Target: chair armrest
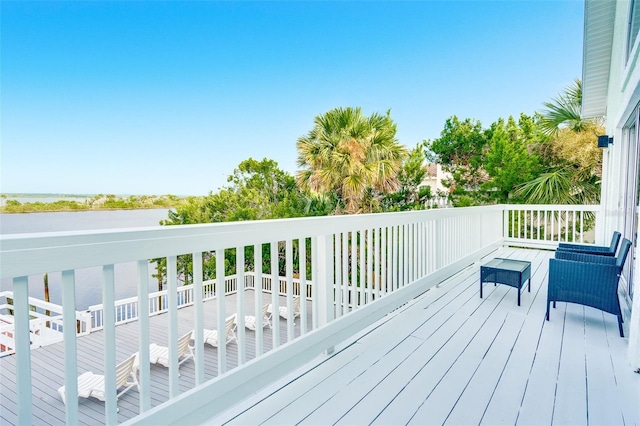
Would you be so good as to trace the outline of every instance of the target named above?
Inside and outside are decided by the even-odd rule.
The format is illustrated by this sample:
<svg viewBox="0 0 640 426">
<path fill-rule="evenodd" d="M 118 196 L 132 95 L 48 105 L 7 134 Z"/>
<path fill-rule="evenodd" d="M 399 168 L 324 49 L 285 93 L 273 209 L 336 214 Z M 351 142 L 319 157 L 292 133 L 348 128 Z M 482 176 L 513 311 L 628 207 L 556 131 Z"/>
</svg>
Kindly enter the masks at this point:
<svg viewBox="0 0 640 426">
<path fill-rule="evenodd" d="M 594 250 L 585 248 L 583 249 L 575 249 L 563 247 L 558 247 L 556 251 L 571 252 L 589 254 L 603 256 L 614 257 L 616 253 L 614 253 L 607 251 Z"/>
<path fill-rule="evenodd" d="M 560 250 L 557 250 L 555 256 L 556 259 L 560 259 L 569 260 L 586 263 L 592 263 L 608 265 L 616 265 L 616 258 L 614 257 L 591 254 Z"/>
<path fill-rule="evenodd" d="M 609 247 L 598 246 L 585 244 L 577 244 L 559 243 L 557 250 L 572 251 L 590 253 L 595 254 L 599 254 L 613 256 L 616 254 L 611 252 Z"/>
</svg>

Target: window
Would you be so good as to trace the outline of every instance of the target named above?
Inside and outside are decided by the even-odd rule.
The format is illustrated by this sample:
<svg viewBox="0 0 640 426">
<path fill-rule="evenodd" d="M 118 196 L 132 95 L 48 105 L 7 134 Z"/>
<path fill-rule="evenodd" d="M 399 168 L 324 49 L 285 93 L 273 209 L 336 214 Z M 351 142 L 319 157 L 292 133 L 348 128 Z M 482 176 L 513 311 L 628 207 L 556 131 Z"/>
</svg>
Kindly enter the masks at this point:
<svg viewBox="0 0 640 426">
<path fill-rule="evenodd" d="M 635 0 L 631 0 L 629 18 L 629 27 L 627 44 L 627 61 L 635 44 L 640 28 L 640 4 Z"/>
</svg>

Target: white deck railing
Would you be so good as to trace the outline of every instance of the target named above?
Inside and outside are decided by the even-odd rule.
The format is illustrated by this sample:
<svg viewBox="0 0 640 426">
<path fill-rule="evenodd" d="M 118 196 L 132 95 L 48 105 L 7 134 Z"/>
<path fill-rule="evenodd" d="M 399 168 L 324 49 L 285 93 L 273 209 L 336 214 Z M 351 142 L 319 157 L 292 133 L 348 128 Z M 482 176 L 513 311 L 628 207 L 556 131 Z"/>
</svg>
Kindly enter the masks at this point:
<svg viewBox="0 0 640 426">
<path fill-rule="evenodd" d="M 100 310 L 98 323 L 104 330 L 104 370 L 107 383 L 115 383 L 115 323 L 135 311 L 139 330 L 140 384 L 140 415 L 131 423 L 194 423 L 223 410 L 231 402 L 245 397 L 264 385 L 341 342 L 462 268 L 476 261 L 506 242 L 552 247 L 559 241 L 584 241 L 597 206 L 487 206 L 399 213 L 146 228 L 124 230 L 0 236 L 0 277 L 13 279 L 13 332 L 2 328 L 1 332 L 14 335 L 17 377 L 18 423 L 31 423 L 30 307 L 28 276 L 62 270 L 62 308 L 65 355 L 66 422 L 77 424 L 77 360 L 75 294 L 75 271 L 82 268 L 100 266 L 103 270 L 103 305 L 115 308 Z M 205 383 L 203 356 L 203 301 L 214 296 L 217 309 L 218 333 L 223 334 L 229 282 L 263 282 L 263 292 L 255 291 L 251 301 L 242 290 L 235 295 L 238 320 L 238 368 L 227 372 L 227 350 L 225 346 L 218 347 L 218 377 Z M 267 281 L 279 281 L 279 290 L 268 297 L 277 310 L 282 293 L 287 307 L 291 310 L 295 288 L 310 296 L 312 324 L 307 324 L 307 303 L 301 303 L 300 327 L 302 335 L 294 339 L 294 318 L 286 320 L 286 344 L 282 346 L 279 326 L 273 329 L 273 350 L 265 351 L 260 315 L 256 332 L 256 351 L 259 359 L 246 364 L 244 317 L 247 302 L 259 312 Z M 151 408 L 149 354 L 149 315 L 165 311 L 168 318 L 167 336 L 170 343 L 169 401 L 157 407 Z M 178 388 L 178 359 L 174 349 L 178 339 L 178 306 L 185 303 L 194 305 L 196 387 L 181 395 Z M 114 264 L 136 261 L 138 266 L 138 299 L 150 299 L 150 309 L 138 310 L 133 301 L 123 302 L 118 310 L 114 294 Z M 203 282 L 203 254 L 216 254 L 216 270 L 225 271 L 224 249 L 236 249 L 237 275 L 225 277 L 222 273 L 215 278 L 215 287 L 228 289 L 218 294 Z M 167 291 L 149 295 L 149 259 L 167 257 Z M 262 265 L 262 244 L 267 244 L 272 252 L 270 273 L 245 270 L 244 247 L 252 246 L 255 254 L 251 264 Z M 177 256 L 192 254 L 194 285 L 178 288 Z M 116 423 L 116 391 L 107 386 L 105 409 L 107 423 Z M 285 277 L 278 276 L 280 258 L 284 261 Z M 298 253 L 311 253 L 294 261 L 294 246 Z M 308 261 L 312 276 L 306 277 Z"/>
<path fill-rule="evenodd" d="M 33 297 L 29 297 L 29 323 L 31 347 L 35 348 L 63 341 L 63 324 L 62 307 Z M 13 292 L 9 291 L 0 292 L 0 356 L 14 353 L 15 344 L 14 337 L 14 317 Z M 91 332 L 91 319 L 88 312 L 76 312 L 76 332 L 78 336 L 87 334 Z"/>
<path fill-rule="evenodd" d="M 137 296 L 115 301 L 116 319 L 116 325 L 137 321 L 139 309 Z M 167 290 L 153 292 L 148 294 L 149 306 L 149 316 L 159 315 L 168 311 L 168 303 Z M 91 319 L 89 332 L 102 330 L 104 325 L 104 309 L 103 304 L 91 305 L 87 310 Z M 177 305 L 178 309 L 194 305 L 195 300 L 193 284 L 178 287 Z M 215 281 L 209 280 L 202 283 L 203 302 L 215 299 L 214 285 Z M 225 277 L 226 296 L 237 293 L 237 275 Z M 245 272 L 245 289 L 254 289 L 254 272 Z M 262 292 L 271 293 L 271 277 L 263 277 Z M 286 277 L 279 277 L 280 287 L 279 294 L 286 296 Z M 294 278 L 294 284 L 293 295 L 299 295 L 299 286 L 295 285 L 300 281 Z M 310 299 L 309 293 L 306 299 Z M 306 284 L 311 285 L 310 281 Z"/>
</svg>

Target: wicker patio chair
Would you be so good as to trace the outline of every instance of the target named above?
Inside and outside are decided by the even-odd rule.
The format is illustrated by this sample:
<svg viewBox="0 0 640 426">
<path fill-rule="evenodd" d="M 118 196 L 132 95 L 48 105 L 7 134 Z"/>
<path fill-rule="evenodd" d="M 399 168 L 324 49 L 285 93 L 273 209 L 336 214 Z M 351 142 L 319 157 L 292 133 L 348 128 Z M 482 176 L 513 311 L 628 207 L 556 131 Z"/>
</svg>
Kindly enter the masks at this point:
<svg viewBox="0 0 640 426">
<path fill-rule="evenodd" d="M 613 234 L 610 246 L 597 246 L 586 244 L 581 244 L 559 243 L 558 247 L 558 251 L 570 251 L 591 254 L 610 256 L 615 256 L 618 245 L 621 238 L 621 233 L 616 230 Z"/>
<path fill-rule="evenodd" d="M 616 315 L 618 319 L 620 336 L 624 338 L 622 324 L 623 320 L 617 292 L 618 284 L 625 261 L 631 245 L 630 241 L 625 238 L 622 242 L 617 258 L 581 253 L 556 251 L 556 258 L 550 259 L 549 269 L 548 290 L 546 320 L 549 320 L 549 310 L 551 302 L 556 306 L 556 302 L 569 302 L 589 306 Z"/>
</svg>

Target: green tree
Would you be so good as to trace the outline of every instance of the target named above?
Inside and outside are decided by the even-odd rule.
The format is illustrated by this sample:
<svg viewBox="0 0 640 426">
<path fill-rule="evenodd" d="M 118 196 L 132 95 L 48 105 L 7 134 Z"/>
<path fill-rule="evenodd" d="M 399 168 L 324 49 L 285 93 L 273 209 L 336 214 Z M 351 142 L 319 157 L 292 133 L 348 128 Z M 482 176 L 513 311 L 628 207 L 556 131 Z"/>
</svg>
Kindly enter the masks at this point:
<svg viewBox="0 0 640 426">
<path fill-rule="evenodd" d="M 279 168 L 277 162 L 267 159 L 259 161 L 249 158 L 241 163 L 227 179 L 228 186 L 205 197 L 191 197 L 183 204 L 170 211 L 166 220 L 161 221 L 161 225 L 175 225 L 283 218 L 290 217 L 328 215 L 335 205 L 335 199 L 330 196 L 321 197 L 301 192 L 296 183 L 294 177 Z M 178 256 L 179 280 L 185 284 L 192 282 L 192 262 L 191 255 Z M 213 279 L 216 275 L 216 266 L 215 253 L 203 253 L 203 267 L 204 279 Z M 225 275 L 236 274 L 236 249 L 226 249 L 225 254 Z M 157 264 L 156 276 L 160 290 L 166 281 L 166 258 L 151 259 Z M 271 249 L 269 245 L 262 245 L 263 272 L 270 273 Z M 245 269 L 253 270 L 254 247 L 245 247 Z M 279 243 L 278 252 L 280 272 L 284 272 L 285 262 L 284 246 Z M 309 268 L 307 276 L 312 274 Z M 308 269 L 311 263 L 307 261 Z"/>
<path fill-rule="evenodd" d="M 483 185 L 491 191 L 494 199 L 498 202 L 515 201 L 511 200 L 513 189 L 517 186 L 532 179 L 539 173 L 539 162 L 537 156 L 529 152 L 528 147 L 533 141 L 528 138 L 532 137 L 531 126 L 531 118 L 521 113 L 520 123 L 516 123 L 512 116 L 505 122 L 502 118 L 494 123 L 487 132 L 489 136 L 488 150 L 484 156 L 484 162 L 485 168 L 491 180 Z"/>
<path fill-rule="evenodd" d="M 450 196 L 455 206 L 463 199 L 466 205 L 483 203 L 484 196 L 480 186 L 489 180 L 489 176 L 483 166 L 484 158 L 484 153 L 488 140 L 480 122 L 474 119 L 468 118 L 462 121 L 455 115 L 446 120 L 445 125 L 438 139 L 425 142 L 426 146 L 437 162 L 442 165 L 443 169 L 452 174 L 452 179 L 444 184 L 450 188 Z"/>
<path fill-rule="evenodd" d="M 394 211 L 417 210 L 425 208 L 425 203 L 431 196 L 430 188 L 420 186 L 426 174 L 426 169 L 424 163 L 426 156 L 424 143 L 419 143 L 409 152 L 398 174 L 398 178 L 400 185 L 398 191 L 387 195 L 384 200 L 384 211 Z"/>
<path fill-rule="evenodd" d="M 298 138 L 297 143 L 299 169 L 296 180 L 302 189 L 323 194 L 335 192 L 339 200 L 338 213 L 342 206 L 345 212 L 351 214 L 366 211 L 374 211 L 377 206 L 378 195 L 395 191 L 399 185 L 397 175 L 407 151 L 395 138 L 396 127 L 388 111 L 386 115 L 374 113 L 369 117 L 364 116 L 360 108 L 337 108 L 315 117 L 313 129 L 305 136 Z"/>
<path fill-rule="evenodd" d="M 582 96 L 581 80 L 576 81 L 550 102 L 543 103 L 547 110 L 542 112 L 541 128 L 551 136 L 542 146 L 540 153 L 546 169 L 542 174 L 518 187 L 515 194 L 529 203 L 558 204 L 590 204 L 599 202 L 602 153 L 597 147 L 597 136 L 605 133 L 600 119 L 585 119 L 579 114 Z"/>
</svg>

